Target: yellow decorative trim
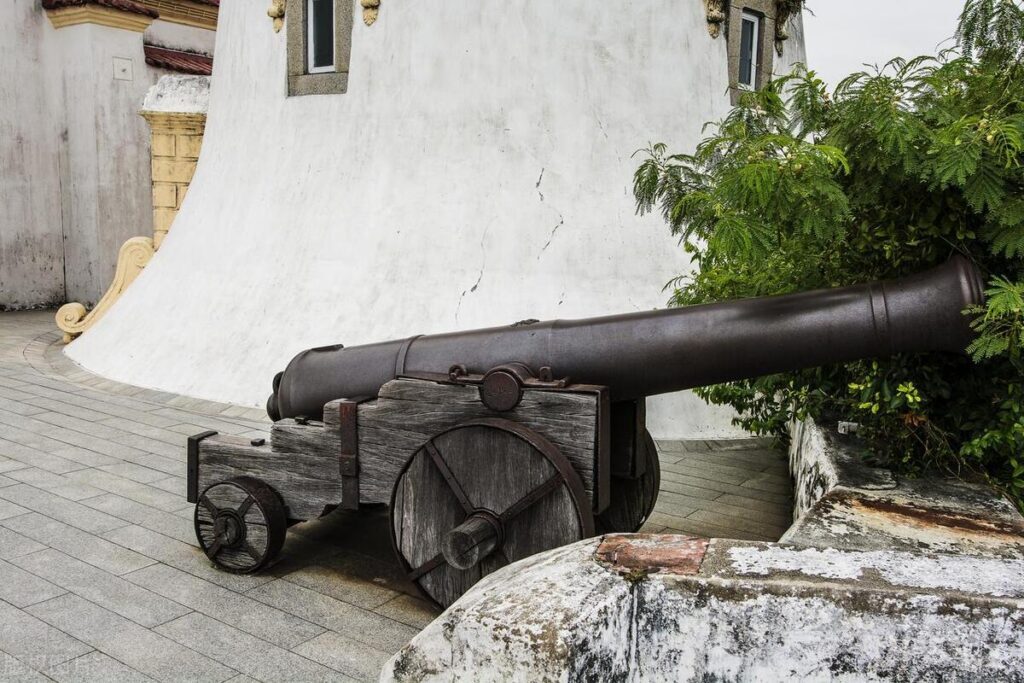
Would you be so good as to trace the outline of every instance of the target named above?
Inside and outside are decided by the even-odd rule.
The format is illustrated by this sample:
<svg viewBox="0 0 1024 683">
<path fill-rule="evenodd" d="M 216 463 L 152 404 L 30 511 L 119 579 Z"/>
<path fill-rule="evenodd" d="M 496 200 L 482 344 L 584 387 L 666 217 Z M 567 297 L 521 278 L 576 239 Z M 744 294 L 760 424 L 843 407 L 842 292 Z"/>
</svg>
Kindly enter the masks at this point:
<svg viewBox="0 0 1024 683">
<path fill-rule="evenodd" d="M 202 113 L 191 113 L 148 111 L 141 111 L 141 116 L 150 124 L 153 134 L 203 134 L 205 128 L 206 114 Z"/>
<path fill-rule="evenodd" d="M 153 17 L 97 5 L 84 5 L 45 10 L 52 25 L 57 29 L 79 24 L 96 24 L 116 28 L 142 32 L 152 23 Z"/>
<path fill-rule="evenodd" d="M 279 32 L 283 26 L 286 9 L 286 4 L 285 0 L 272 0 L 271 6 L 267 11 L 268 16 L 273 20 L 272 25 L 275 33 Z"/>
<path fill-rule="evenodd" d="M 378 17 L 379 12 L 380 0 L 361 0 L 361 5 L 363 9 L 363 18 L 364 22 L 368 27 L 374 24 Z"/>
<path fill-rule="evenodd" d="M 59 308 L 56 315 L 57 326 L 64 332 L 64 340 L 67 344 L 75 337 L 83 333 L 98 321 L 110 308 L 147 265 L 155 252 L 153 240 L 146 237 L 135 237 L 126 241 L 119 250 L 116 270 L 113 282 L 93 310 L 87 313 L 85 307 L 77 302 L 68 303 Z"/>
<path fill-rule="evenodd" d="M 213 6 L 184 0 L 135 0 L 141 4 L 160 13 L 159 19 L 184 25 L 212 30 L 216 30 L 219 9 Z"/>
</svg>

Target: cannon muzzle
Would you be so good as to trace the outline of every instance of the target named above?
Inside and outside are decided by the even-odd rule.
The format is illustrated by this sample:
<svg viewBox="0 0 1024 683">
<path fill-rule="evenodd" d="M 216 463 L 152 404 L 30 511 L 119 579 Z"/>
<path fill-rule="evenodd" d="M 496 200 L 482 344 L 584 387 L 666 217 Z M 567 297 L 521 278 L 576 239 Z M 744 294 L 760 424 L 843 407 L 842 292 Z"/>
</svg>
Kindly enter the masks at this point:
<svg viewBox="0 0 1024 683">
<path fill-rule="evenodd" d="M 975 266 L 958 255 L 940 267 L 901 279 L 793 294 L 577 320 L 557 320 L 425 336 L 346 348 L 339 345 L 306 350 L 295 357 L 275 380 L 267 408 L 271 419 L 319 415 L 324 404 L 337 398 L 375 397 L 383 384 L 404 373 L 446 373 L 454 365 L 463 365 L 470 373 L 483 373 L 502 364 L 520 363 L 535 371 L 548 366 L 555 376 L 609 387 L 611 400 L 628 400 L 695 387 L 834 363 L 906 352 L 929 351 L 963 352 L 973 335 L 963 309 L 983 302 L 983 283 Z"/>
</svg>

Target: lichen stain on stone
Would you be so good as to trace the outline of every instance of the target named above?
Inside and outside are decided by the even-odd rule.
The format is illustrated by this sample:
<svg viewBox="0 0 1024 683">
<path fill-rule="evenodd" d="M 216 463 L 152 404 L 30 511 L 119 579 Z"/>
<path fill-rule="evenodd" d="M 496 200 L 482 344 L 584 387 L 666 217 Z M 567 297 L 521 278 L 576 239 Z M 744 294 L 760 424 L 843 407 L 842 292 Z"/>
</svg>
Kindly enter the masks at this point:
<svg viewBox="0 0 1024 683">
<path fill-rule="evenodd" d="M 971 515 L 967 513 L 947 512 L 910 503 L 902 503 L 887 499 L 873 499 L 864 497 L 850 501 L 850 506 L 854 511 L 868 519 L 879 516 L 883 523 L 893 523 L 953 534 L 958 537 L 968 536 L 992 542 L 1008 542 L 1016 544 L 1024 544 L 1024 523 L 999 520 Z"/>
<path fill-rule="evenodd" d="M 947 555 L 924 555 L 887 551 L 848 551 L 808 548 L 799 550 L 774 546 L 759 547 L 732 547 L 728 551 L 733 571 L 740 575 L 781 576 L 792 574 L 845 581 L 854 580 L 866 583 L 876 576 L 890 586 L 955 590 L 971 595 L 1024 598 L 1024 560 L 996 560 L 979 557 Z"/>
<path fill-rule="evenodd" d="M 703 538 L 680 535 L 654 534 L 638 534 L 634 535 L 607 535 L 595 552 L 595 558 L 598 563 L 618 573 L 630 583 L 640 581 L 652 574 L 694 575 L 698 572 L 710 542 Z"/>
</svg>

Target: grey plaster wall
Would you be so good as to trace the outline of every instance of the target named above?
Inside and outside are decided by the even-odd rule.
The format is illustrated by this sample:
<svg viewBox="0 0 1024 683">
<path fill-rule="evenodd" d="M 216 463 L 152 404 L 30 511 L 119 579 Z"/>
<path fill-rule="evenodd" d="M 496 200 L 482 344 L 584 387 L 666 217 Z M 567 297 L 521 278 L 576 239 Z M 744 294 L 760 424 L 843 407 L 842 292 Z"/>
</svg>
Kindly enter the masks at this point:
<svg viewBox="0 0 1024 683">
<path fill-rule="evenodd" d="M 0 66 L 0 310 L 61 303 L 64 296 L 62 225 L 60 194 L 60 140 L 63 129 L 59 101 L 59 87 L 54 77 L 60 60 L 48 21 L 38 6 L 38 0 L 8 0 L 4 4 L 4 17 L 0 24 L 0 47 L 3 51 Z"/>
<path fill-rule="evenodd" d="M 111 283 L 121 243 L 134 236 L 151 234 L 151 220 L 149 130 L 137 112 L 147 90 L 157 80 L 158 72 L 145 64 L 141 35 L 136 32 L 83 23 L 57 30 L 63 61 L 62 87 L 67 137 L 67 166 L 65 170 L 66 282 L 67 300 L 93 305 Z M 115 71 L 115 65 L 123 66 L 127 61 L 131 63 L 130 74 Z"/>
</svg>

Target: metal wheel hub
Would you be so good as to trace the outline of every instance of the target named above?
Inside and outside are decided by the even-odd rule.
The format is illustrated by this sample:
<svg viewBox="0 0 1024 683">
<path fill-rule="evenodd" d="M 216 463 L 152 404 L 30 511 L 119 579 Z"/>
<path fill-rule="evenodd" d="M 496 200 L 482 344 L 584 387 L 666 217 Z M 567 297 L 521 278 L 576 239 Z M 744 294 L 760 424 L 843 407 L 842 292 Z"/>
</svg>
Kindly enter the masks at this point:
<svg viewBox="0 0 1024 683">
<path fill-rule="evenodd" d="M 246 527 L 244 522 L 236 510 L 225 510 L 221 509 L 218 513 L 214 521 L 214 534 L 223 546 L 229 548 L 236 548 L 244 543 L 246 536 Z"/>
</svg>

